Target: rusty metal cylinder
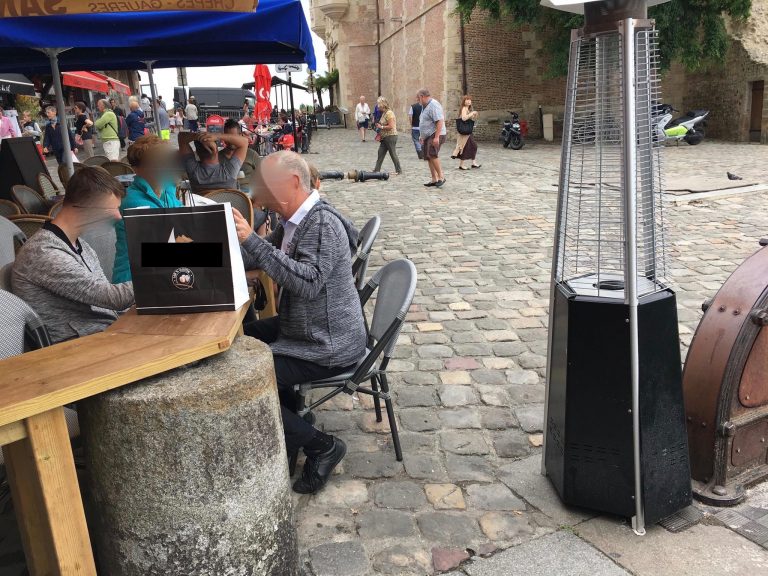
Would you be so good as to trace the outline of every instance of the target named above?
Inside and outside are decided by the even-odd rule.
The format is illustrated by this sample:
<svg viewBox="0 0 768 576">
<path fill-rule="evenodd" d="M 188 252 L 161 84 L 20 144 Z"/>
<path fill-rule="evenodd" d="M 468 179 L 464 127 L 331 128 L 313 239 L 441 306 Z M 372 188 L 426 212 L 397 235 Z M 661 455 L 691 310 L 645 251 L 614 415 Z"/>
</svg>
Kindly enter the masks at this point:
<svg viewBox="0 0 768 576">
<path fill-rule="evenodd" d="M 297 546 L 285 449 L 271 353 L 266 345 L 248 337 L 238 337 L 228 352 L 89 399 L 80 408 L 89 480 L 89 519 L 101 572 L 113 576 L 184 576 L 192 574 L 289 576 L 297 574 Z"/>
</svg>

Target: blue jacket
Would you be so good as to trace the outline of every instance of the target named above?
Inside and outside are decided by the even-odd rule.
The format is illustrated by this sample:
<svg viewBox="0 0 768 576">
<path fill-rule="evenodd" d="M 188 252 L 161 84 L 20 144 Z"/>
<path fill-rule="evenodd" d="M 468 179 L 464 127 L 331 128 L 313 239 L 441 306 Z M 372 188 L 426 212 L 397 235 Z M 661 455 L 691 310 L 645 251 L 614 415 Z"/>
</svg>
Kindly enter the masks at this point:
<svg viewBox="0 0 768 576">
<path fill-rule="evenodd" d="M 123 216 L 126 209 L 137 208 L 170 208 L 181 207 L 184 205 L 175 197 L 176 188 L 172 182 L 166 182 L 163 187 L 163 194 L 159 198 L 152 189 L 147 181 L 137 175 L 133 182 L 126 190 L 126 195 L 121 202 L 120 211 Z M 131 280 L 131 273 L 124 221 L 120 220 L 115 224 L 116 236 L 116 249 L 113 272 L 112 283 L 117 284 Z"/>
<path fill-rule="evenodd" d="M 126 122 L 128 129 L 128 140 L 134 141 L 144 135 L 145 124 L 144 113 L 140 108 L 131 112 L 126 118 Z"/>
</svg>

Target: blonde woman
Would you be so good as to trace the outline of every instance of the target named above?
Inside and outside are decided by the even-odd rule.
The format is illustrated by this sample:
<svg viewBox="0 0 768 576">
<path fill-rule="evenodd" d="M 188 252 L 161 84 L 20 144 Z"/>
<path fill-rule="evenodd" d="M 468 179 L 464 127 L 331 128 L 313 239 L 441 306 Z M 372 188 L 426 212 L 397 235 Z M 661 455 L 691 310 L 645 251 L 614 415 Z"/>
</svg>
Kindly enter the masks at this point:
<svg viewBox="0 0 768 576">
<path fill-rule="evenodd" d="M 461 130 L 460 126 L 463 126 L 465 132 L 468 128 L 470 132 L 465 134 L 459 133 L 457 137 L 457 144 L 451 156 L 451 158 L 460 160 L 459 169 L 464 170 L 471 170 L 463 164 L 466 160 L 471 160 L 471 168 L 479 168 L 482 166 L 476 162 L 477 146 L 472 136 L 471 131 L 478 116 L 478 112 L 473 109 L 472 104 L 472 98 L 468 95 L 464 95 L 461 100 L 460 107 L 460 114 L 461 122 L 457 121 L 457 129 Z"/>
<path fill-rule="evenodd" d="M 379 131 L 380 143 L 378 151 L 378 157 L 374 171 L 380 170 L 385 157 L 388 151 L 393 162 L 397 176 L 402 173 L 400 162 L 396 150 L 397 138 L 397 131 L 396 118 L 390 107 L 388 102 L 384 97 L 379 97 L 377 101 L 378 108 L 382 113 L 380 120 L 374 125 Z"/>
</svg>

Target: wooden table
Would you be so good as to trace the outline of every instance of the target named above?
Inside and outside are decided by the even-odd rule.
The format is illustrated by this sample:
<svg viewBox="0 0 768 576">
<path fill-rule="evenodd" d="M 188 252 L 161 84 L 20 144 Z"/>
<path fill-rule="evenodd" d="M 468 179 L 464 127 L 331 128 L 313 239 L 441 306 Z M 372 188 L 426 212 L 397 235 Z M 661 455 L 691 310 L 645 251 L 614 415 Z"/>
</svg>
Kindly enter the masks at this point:
<svg viewBox="0 0 768 576">
<path fill-rule="evenodd" d="M 13 500 L 31 575 L 96 575 L 96 571 L 63 410 L 64 405 L 122 386 L 219 353 L 229 348 L 239 331 L 247 305 L 237 311 L 181 315 L 138 315 L 132 310 L 125 314 L 104 332 L 65 342 L 0 361 L 0 444 L 3 448 Z"/>
</svg>

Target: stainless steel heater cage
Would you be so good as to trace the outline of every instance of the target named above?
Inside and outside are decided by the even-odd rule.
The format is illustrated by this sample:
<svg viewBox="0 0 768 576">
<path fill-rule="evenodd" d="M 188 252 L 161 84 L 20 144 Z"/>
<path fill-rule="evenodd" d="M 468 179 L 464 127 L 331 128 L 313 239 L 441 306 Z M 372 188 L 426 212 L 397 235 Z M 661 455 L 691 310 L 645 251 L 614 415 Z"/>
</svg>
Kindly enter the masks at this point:
<svg viewBox="0 0 768 576">
<path fill-rule="evenodd" d="M 667 249 L 664 224 L 662 152 L 663 140 L 658 134 L 655 121 L 662 104 L 658 36 L 650 19 L 624 18 L 611 25 L 601 21 L 598 32 L 574 31 L 572 35 L 552 272 L 544 443 L 542 473 L 547 474 L 547 452 L 553 439 L 562 456 L 564 442 L 560 428 L 551 426 L 550 401 L 553 372 L 553 355 L 564 355 L 568 345 L 556 342 L 557 318 L 563 316 L 562 310 L 556 311 L 555 292 L 594 303 L 605 302 L 623 303 L 627 310 L 628 335 L 627 362 L 631 379 L 632 459 L 631 472 L 634 478 L 634 504 L 633 529 L 640 534 L 645 532 L 640 411 L 640 358 L 638 336 L 638 301 L 660 292 L 671 292 L 675 340 L 677 335 L 674 295 L 667 287 Z M 555 370 L 557 379 L 566 369 L 559 363 Z M 562 408 L 563 390 L 558 390 L 556 402 Z M 668 380 L 674 381 L 679 365 L 672 368 Z M 674 457 L 679 459 L 680 448 L 677 444 Z"/>
</svg>

